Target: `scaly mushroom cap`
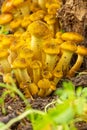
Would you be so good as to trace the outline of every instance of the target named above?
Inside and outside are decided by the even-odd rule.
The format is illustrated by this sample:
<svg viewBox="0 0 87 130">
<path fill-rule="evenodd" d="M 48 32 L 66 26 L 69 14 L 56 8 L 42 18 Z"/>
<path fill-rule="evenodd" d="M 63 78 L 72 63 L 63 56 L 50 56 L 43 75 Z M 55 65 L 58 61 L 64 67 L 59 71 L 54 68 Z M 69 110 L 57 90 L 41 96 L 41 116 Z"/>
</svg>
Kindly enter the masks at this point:
<svg viewBox="0 0 87 130">
<path fill-rule="evenodd" d="M 86 48 L 83 46 L 78 46 L 77 49 L 76 53 L 82 55 L 83 56 L 87 55 L 87 48 Z"/>
<path fill-rule="evenodd" d="M 46 13 L 44 10 L 38 10 L 38 11 L 30 15 L 30 17 L 29 17 L 31 21 L 34 21 L 43 19 Z"/>
<path fill-rule="evenodd" d="M 45 53 L 50 54 L 59 54 L 60 53 L 60 49 L 58 44 L 51 41 L 49 41 L 44 45 L 43 49 Z"/>
<path fill-rule="evenodd" d="M 75 41 L 77 43 L 82 42 L 84 39 L 85 38 L 81 35 L 75 32 L 66 32 L 62 34 L 61 38 L 66 41 Z"/>
<path fill-rule="evenodd" d="M 1 7 L 1 12 L 3 13 L 12 12 L 10 11 L 14 8 L 13 5 L 12 0 L 6 0 L 4 1 L 3 2 L 3 3 Z"/>
<path fill-rule="evenodd" d="M 15 19 L 14 20 L 10 22 L 10 27 L 11 29 L 15 29 L 19 27 L 20 27 L 22 20 L 19 18 Z"/>
<path fill-rule="evenodd" d="M 24 17 L 21 23 L 21 26 L 25 28 L 29 25 L 31 24 L 30 16 L 28 15 L 24 16 Z"/>
<path fill-rule="evenodd" d="M 68 41 L 63 43 L 60 45 L 60 48 L 68 51 L 75 52 L 77 50 L 77 46 L 73 43 Z"/>
<path fill-rule="evenodd" d="M 20 69 L 25 68 L 28 66 L 24 58 L 16 58 L 12 64 L 11 65 L 12 68 L 22 68 Z"/>
<path fill-rule="evenodd" d="M 44 21 L 48 22 L 46 23 L 48 24 L 51 25 L 49 24 L 54 24 L 56 21 L 55 17 L 52 15 L 48 14 L 44 17 Z"/>
<path fill-rule="evenodd" d="M 39 20 L 37 21 L 35 21 L 30 24 L 28 28 L 29 32 L 30 30 L 31 35 L 33 35 L 39 38 L 39 37 L 42 38 L 40 37 L 48 38 L 48 35 L 50 37 L 51 36 L 52 38 L 52 35 L 47 24 L 46 23 Z"/>
<path fill-rule="evenodd" d="M 56 15 L 57 10 L 61 7 L 60 4 L 54 3 L 52 5 L 51 3 L 48 7 L 48 14 Z"/>
<path fill-rule="evenodd" d="M 13 16 L 12 15 L 7 13 L 8 14 L 3 14 L 5 13 L 1 14 L 0 15 L 0 24 L 2 25 L 8 23 L 12 20 Z"/>
</svg>

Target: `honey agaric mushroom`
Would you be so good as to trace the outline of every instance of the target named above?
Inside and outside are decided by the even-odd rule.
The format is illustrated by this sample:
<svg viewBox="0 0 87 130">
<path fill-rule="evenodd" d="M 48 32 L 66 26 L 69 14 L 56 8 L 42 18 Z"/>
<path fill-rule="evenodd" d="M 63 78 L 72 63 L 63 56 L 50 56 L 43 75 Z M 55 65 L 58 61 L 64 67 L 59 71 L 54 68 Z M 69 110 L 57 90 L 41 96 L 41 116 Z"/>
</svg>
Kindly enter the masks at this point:
<svg viewBox="0 0 87 130">
<path fill-rule="evenodd" d="M 39 5 L 43 10 L 47 8 L 45 7 L 46 5 L 46 0 L 38 0 L 38 3 Z"/>
<path fill-rule="evenodd" d="M 11 11 L 14 7 L 12 1 L 13 0 L 4 0 L 1 7 L 1 13 L 4 13 L 11 12 Z"/>
<path fill-rule="evenodd" d="M 69 66 L 73 53 L 76 51 L 77 47 L 75 44 L 68 41 L 63 43 L 60 45 L 60 47 L 62 51 L 62 55 L 56 66 L 54 70 L 54 73 L 56 71 L 60 73 L 61 72 L 65 73 L 63 74 L 67 73 L 67 72 L 69 68 Z"/>
<path fill-rule="evenodd" d="M 45 94 L 45 96 L 47 96 L 51 94 L 52 92 L 56 90 L 56 86 L 55 82 L 51 81 L 50 82 L 51 84 L 49 90 L 48 88 Z"/>
<path fill-rule="evenodd" d="M 26 98 L 30 98 L 33 99 L 33 98 L 29 90 L 29 83 L 21 82 L 20 84 L 20 88 L 21 88 Z"/>
<path fill-rule="evenodd" d="M 30 16 L 28 15 L 24 16 L 24 18 L 22 20 L 21 25 L 23 28 L 27 28 L 29 24 L 31 24 Z"/>
<path fill-rule="evenodd" d="M 30 20 L 33 21 L 39 20 L 43 20 L 44 17 L 46 13 L 44 10 L 37 10 L 39 11 L 35 12 L 29 16 Z"/>
<path fill-rule="evenodd" d="M 53 74 L 54 78 L 53 76 L 53 81 L 55 84 L 56 86 L 60 80 L 63 76 L 63 72 L 62 71 L 60 72 L 54 71 Z"/>
<path fill-rule="evenodd" d="M 47 8 L 47 10 L 48 14 L 52 15 L 56 15 L 57 10 L 61 7 L 61 4 L 59 3 L 54 3 L 50 4 Z"/>
<path fill-rule="evenodd" d="M 41 75 L 41 70 L 42 66 L 41 62 L 37 60 L 33 60 L 30 64 L 31 69 L 32 67 L 33 75 L 33 82 L 37 84 L 37 83 L 40 79 Z"/>
<path fill-rule="evenodd" d="M 80 43 L 81 42 L 84 40 L 84 37 L 81 35 L 75 32 L 66 32 L 62 34 L 61 37 L 63 40 L 67 41 L 71 41 L 76 43 Z"/>
<path fill-rule="evenodd" d="M 39 90 L 38 91 L 38 86 L 34 83 L 30 83 L 29 86 L 29 90 L 32 96 L 36 96 Z"/>
<path fill-rule="evenodd" d="M 47 14 L 46 16 L 45 14 L 44 21 L 46 21 L 46 22 L 49 26 L 49 27 L 53 34 L 54 37 L 55 33 L 55 29 L 56 17 L 55 19 L 54 15 Z"/>
<path fill-rule="evenodd" d="M 84 56 L 87 56 L 87 48 L 86 48 L 83 46 L 79 46 L 78 45 L 77 50 L 75 53 L 79 56 L 77 56 L 77 59 L 75 63 L 71 68 L 67 74 L 67 77 L 73 77 L 77 71 L 78 71 L 81 66 L 82 65 Z"/>
<path fill-rule="evenodd" d="M 44 78 L 40 80 L 39 79 L 38 86 L 40 89 L 38 93 L 38 96 L 44 97 L 48 95 L 48 92 L 47 91 L 51 89 L 54 90 L 55 88 L 55 84 L 53 88 L 52 84 L 53 86 L 53 83 L 47 79 Z M 51 92 L 53 91 L 48 91 Z M 49 94 L 50 94 L 50 93 L 49 92 Z M 46 94 L 46 95 L 45 96 L 45 94 Z"/>
<path fill-rule="evenodd" d="M 12 64 L 11 63 L 11 68 L 12 68 L 17 80 L 19 84 L 22 82 L 27 82 L 31 83 L 31 79 L 27 71 L 27 66 L 28 66 L 24 58 L 18 58 L 20 57 L 16 58 Z"/>
<path fill-rule="evenodd" d="M 9 23 L 13 18 L 12 14 L 8 13 L 4 13 L 6 14 L 3 13 L 1 14 L 0 15 L 0 25 L 3 25 Z"/>
<path fill-rule="evenodd" d="M 45 59 L 44 64 L 46 69 L 50 71 L 53 71 L 54 67 L 55 67 L 56 63 L 58 60 L 58 54 L 60 53 L 60 49 L 58 43 L 57 45 L 53 39 L 49 41 L 44 45 L 43 50 L 45 54 Z"/>
<path fill-rule="evenodd" d="M 7 73 L 11 72 L 11 67 L 8 61 L 7 56 L 8 58 L 8 53 L 7 49 L 1 49 L 0 47 L 0 71 L 2 75 Z"/>
<path fill-rule="evenodd" d="M 42 72 L 42 77 L 47 79 L 51 79 L 52 77 L 52 73 L 50 71 L 44 70 Z"/>
<path fill-rule="evenodd" d="M 41 54 L 43 43 L 43 41 L 51 37 L 52 37 L 52 35 L 49 28 L 47 24 L 42 21 L 38 20 L 39 21 L 35 21 L 30 24 L 28 28 L 29 31 L 31 35 L 31 48 L 30 46 L 31 50 L 35 51 L 34 52 L 34 59 L 39 60 L 41 60 Z"/>
</svg>

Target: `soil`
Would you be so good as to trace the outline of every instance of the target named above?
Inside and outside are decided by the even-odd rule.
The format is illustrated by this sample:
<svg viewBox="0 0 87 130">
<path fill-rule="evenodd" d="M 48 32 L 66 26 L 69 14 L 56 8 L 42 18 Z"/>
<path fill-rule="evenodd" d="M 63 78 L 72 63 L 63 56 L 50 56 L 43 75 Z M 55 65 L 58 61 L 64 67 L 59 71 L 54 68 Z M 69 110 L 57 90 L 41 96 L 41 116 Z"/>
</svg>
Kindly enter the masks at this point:
<svg viewBox="0 0 87 130">
<path fill-rule="evenodd" d="M 78 17 L 77 16 L 75 12 L 77 10 L 75 10 L 77 6 L 76 2 L 75 4 L 76 0 L 74 0 L 74 4 L 70 4 L 69 1 L 71 0 L 67 0 L 69 2 L 66 2 L 66 0 L 63 0 L 64 1 L 64 5 L 60 11 L 59 9 L 57 16 L 58 18 L 61 22 L 65 31 L 74 31 L 82 33 L 85 37 L 85 40 L 83 44 L 87 47 L 87 35 L 86 37 L 87 31 L 87 21 L 85 11 L 84 12 L 84 16 Z M 0 121 L 6 123 L 13 118 L 19 115 L 24 111 L 25 107 L 24 102 L 17 96 L 14 98 L 12 98 L 8 96 L 5 101 L 6 114 L 4 115 L 2 114 L 1 107 L 0 108 Z M 59 82 L 58 86 L 62 86 L 62 81 L 69 80 L 71 80 L 77 88 L 79 86 L 83 86 L 83 87 L 87 86 L 87 56 L 86 58 L 85 56 L 84 61 L 80 69 L 80 73 L 76 76 L 70 79 L 63 79 Z M 51 95 L 45 98 L 38 97 L 33 99 L 28 99 L 29 103 L 31 104 L 32 108 L 36 109 L 41 110 L 43 111 L 46 105 L 57 98 L 57 96 Z M 32 130 L 32 126 L 30 122 L 26 119 L 24 119 L 19 122 L 18 122 L 11 127 L 11 130 Z M 87 130 L 87 123 L 85 122 L 78 122 L 77 121 L 76 126 L 78 129 L 79 130 Z M 78 1 L 81 2 L 81 5 L 79 3 L 79 10 L 82 11 L 85 7 L 86 9 L 87 3 L 86 5 L 86 0 L 84 0 L 85 6 L 81 6 L 82 4 L 83 0 Z M 3 89 L 0 89 L 0 96 L 3 91 Z M 1 4 L 3 0 L 0 0 L 0 6 Z M 0 76 L 0 81 L 2 81 L 2 79 Z M 71 13 L 71 9 L 73 10 Z M 73 0 L 70 1 L 73 2 Z M 83 28 L 84 26 L 84 30 Z"/>
</svg>

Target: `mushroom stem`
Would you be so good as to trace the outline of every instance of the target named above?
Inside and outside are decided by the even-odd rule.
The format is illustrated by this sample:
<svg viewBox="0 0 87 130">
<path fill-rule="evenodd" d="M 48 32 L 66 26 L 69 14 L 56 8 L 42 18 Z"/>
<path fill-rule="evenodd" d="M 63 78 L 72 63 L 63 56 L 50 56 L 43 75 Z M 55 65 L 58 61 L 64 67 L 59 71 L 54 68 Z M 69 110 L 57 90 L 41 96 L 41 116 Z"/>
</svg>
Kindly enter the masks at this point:
<svg viewBox="0 0 87 130">
<path fill-rule="evenodd" d="M 61 58 L 60 59 L 55 68 L 54 71 L 55 73 L 55 71 L 60 72 L 66 72 L 64 71 L 68 70 L 69 66 L 69 64 L 71 60 L 73 53 L 69 51 L 64 51 Z"/>
<path fill-rule="evenodd" d="M 41 75 L 41 69 L 42 65 L 40 61 L 35 60 L 31 62 L 33 63 L 30 64 L 31 69 L 32 67 L 33 75 L 33 82 L 37 84 L 37 83 L 40 79 Z"/>
<path fill-rule="evenodd" d="M 83 56 L 79 55 L 78 56 L 76 62 L 72 67 L 67 74 L 67 77 L 73 77 L 76 72 L 80 67 L 83 61 Z"/>
<path fill-rule="evenodd" d="M 2 59 L 1 61 L 0 59 L 0 64 L 3 71 L 2 73 L 7 73 L 11 72 L 11 67 L 7 59 Z"/>
<path fill-rule="evenodd" d="M 34 61 L 36 59 L 37 60 L 41 60 L 41 55 L 42 41 L 44 41 L 40 38 L 34 37 L 36 36 L 31 36 L 31 42 L 30 47 L 32 51 L 33 49 L 34 55 Z"/>
<path fill-rule="evenodd" d="M 31 79 L 27 71 L 27 68 L 23 69 L 16 68 L 18 69 L 14 69 L 14 73 L 18 82 L 18 83 L 23 82 L 27 82 L 31 83 Z"/>
</svg>

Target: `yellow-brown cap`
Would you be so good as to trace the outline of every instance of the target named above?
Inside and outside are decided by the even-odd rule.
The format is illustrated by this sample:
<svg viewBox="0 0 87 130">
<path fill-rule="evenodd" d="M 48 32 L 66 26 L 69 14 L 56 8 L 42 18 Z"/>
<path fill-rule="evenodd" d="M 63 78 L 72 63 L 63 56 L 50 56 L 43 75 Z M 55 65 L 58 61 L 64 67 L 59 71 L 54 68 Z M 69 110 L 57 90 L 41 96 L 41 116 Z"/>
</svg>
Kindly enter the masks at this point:
<svg viewBox="0 0 87 130">
<path fill-rule="evenodd" d="M 61 49 L 63 50 L 72 51 L 70 52 L 74 52 L 78 49 L 77 48 L 76 44 L 69 41 L 62 43 L 60 46 Z"/>
<path fill-rule="evenodd" d="M 83 46 L 78 46 L 77 49 L 76 53 L 81 55 L 86 56 L 87 54 L 87 48 L 86 48 Z"/>
<path fill-rule="evenodd" d="M 58 44 L 57 43 L 56 44 L 54 40 L 54 43 L 51 39 L 50 41 L 46 41 L 48 42 L 44 45 L 43 50 L 45 53 L 50 54 L 59 54 L 60 53 L 60 49 Z"/>
<path fill-rule="evenodd" d="M 12 20 L 13 17 L 12 14 L 6 13 L 7 14 L 2 13 L 1 15 L 0 13 L 0 24 L 2 25 L 8 23 Z"/>
<path fill-rule="evenodd" d="M 63 40 L 68 41 L 73 41 L 77 43 L 82 42 L 84 39 L 85 38 L 81 35 L 75 32 L 66 32 L 62 34 L 61 37 Z"/>
</svg>

